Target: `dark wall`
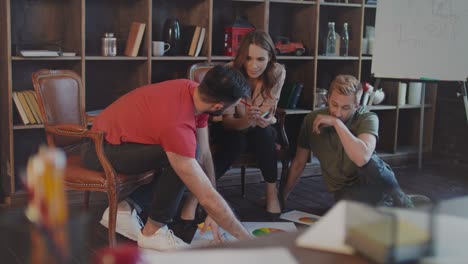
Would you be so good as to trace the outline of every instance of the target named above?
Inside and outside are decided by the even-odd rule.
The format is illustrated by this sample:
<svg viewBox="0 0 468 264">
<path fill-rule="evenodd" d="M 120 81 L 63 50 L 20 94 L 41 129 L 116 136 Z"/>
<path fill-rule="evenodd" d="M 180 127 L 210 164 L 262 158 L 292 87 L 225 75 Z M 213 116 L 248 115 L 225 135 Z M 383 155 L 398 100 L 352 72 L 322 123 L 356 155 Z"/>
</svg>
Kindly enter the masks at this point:
<svg viewBox="0 0 468 264">
<path fill-rule="evenodd" d="M 440 84 L 438 89 L 434 131 L 433 156 L 437 158 L 449 159 L 461 163 L 468 164 L 468 123 L 465 112 L 463 97 L 457 97 L 457 92 L 461 92 L 460 85 L 456 82 L 449 82 Z"/>
</svg>

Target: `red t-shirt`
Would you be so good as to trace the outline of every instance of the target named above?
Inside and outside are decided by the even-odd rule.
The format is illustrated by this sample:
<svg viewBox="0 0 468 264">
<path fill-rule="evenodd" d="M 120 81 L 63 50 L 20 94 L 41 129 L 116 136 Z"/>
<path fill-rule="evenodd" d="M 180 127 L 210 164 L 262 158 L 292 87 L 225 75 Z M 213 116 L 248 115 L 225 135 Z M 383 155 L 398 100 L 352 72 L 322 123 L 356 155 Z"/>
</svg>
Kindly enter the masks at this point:
<svg viewBox="0 0 468 264">
<path fill-rule="evenodd" d="M 117 100 L 105 109 L 95 118 L 92 130 L 100 130 L 105 132 L 105 138 L 108 143 L 113 144 L 120 144 L 123 142 L 130 142 L 144 144 L 158 144 L 162 146 L 166 152 L 173 152 L 177 154 L 194 158 L 196 147 L 196 129 L 206 127 L 208 119 L 208 114 L 203 114 L 195 115 L 195 109 L 193 101 L 194 90 L 199 84 L 185 79 L 177 79 L 144 86 L 136 89 L 128 93 Z"/>
</svg>

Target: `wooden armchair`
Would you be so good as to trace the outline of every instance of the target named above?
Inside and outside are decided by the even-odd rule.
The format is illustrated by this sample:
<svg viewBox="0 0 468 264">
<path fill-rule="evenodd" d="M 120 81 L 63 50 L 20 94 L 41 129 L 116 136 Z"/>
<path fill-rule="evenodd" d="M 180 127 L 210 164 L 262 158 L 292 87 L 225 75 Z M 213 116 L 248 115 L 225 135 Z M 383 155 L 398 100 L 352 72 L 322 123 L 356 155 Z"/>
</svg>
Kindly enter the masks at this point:
<svg viewBox="0 0 468 264">
<path fill-rule="evenodd" d="M 279 138 L 279 143 L 276 144 L 276 148 L 278 160 L 281 161 L 282 165 L 280 183 L 281 186 L 286 179 L 291 158 L 289 147 L 289 142 L 285 128 L 285 122 L 286 112 L 282 109 L 278 108 L 275 114 L 277 120 L 277 124 L 276 126 Z M 256 167 L 257 162 L 253 153 L 246 152 L 241 154 L 232 166 L 241 168 L 241 174 L 242 196 L 245 197 L 245 185 L 246 167 Z M 191 66 L 188 73 L 189 79 L 194 81 L 200 83 L 201 81 L 209 70 L 216 65 L 221 63 L 214 63 L 200 62 L 202 63 L 197 63 Z M 213 151 L 216 151 L 216 146 L 212 146 Z"/>
<path fill-rule="evenodd" d="M 81 79 L 75 72 L 67 70 L 41 70 L 32 74 L 32 79 L 44 125 L 48 145 L 63 148 L 67 154 L 67 163 L 65 175 L 65 185 L 71 189 L 85 191 L 84 199 L 85 209 L 89 204 L 90 191 L 99 191 L 107 193 L 109 204 L 109 222 L 108 237 L 110 246 L 115 246 L 116 242 L 115 234 L 117 207 L 118 201 L 142 184 L 147 184 L 152 180 L 154 172 L 150 171 L 139 175 L 126 175 L 116 173 L 103 151 L 103 144 L 104 132 L 88 130 L 88 121 L 90 120 L 85 111 L 84 102 L 84 92 Z M 83 138 L 88 138 L 94 141 L 98 157 L 104 170 L 103 172 L 87 169 L 81 162 L 78 148 Z"/>
</svg>

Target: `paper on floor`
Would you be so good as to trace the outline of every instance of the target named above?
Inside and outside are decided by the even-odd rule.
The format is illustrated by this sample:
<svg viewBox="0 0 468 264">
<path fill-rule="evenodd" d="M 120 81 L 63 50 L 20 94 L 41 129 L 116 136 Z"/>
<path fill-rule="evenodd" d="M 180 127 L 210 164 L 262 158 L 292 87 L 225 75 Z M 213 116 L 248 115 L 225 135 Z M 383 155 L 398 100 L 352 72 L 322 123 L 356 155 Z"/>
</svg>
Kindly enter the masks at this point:
<svg viewBox="0 0 468 264">
<path fill-rule="evenodd" d="M 301 211 L 294 210 L 286 213 L 284 213 L 279 217 L 282 219 L 299 223 L 312 226 L 313 225 L 320 219 L 320 216 L 303 212 Z"/>
<path fill-rule="evenodd" d="M 288 232 L 293 232 L 297 230 L 293 222 L 242 222 L 242 225 L 254 236 L 258 237 L 266 235 L 275 233 Z M 196 231 L 191 243 L 191 246 L 198 247 L 209 246 L 217 243 L 213 240 L 213 236 L 211 230 L 209 230 L 202 235 L 200 226 Z M 236 241 L 236 238 L 221 228 L 221 232 L 224 238 L 225 242 L 229 242 Z"/>
</svg>

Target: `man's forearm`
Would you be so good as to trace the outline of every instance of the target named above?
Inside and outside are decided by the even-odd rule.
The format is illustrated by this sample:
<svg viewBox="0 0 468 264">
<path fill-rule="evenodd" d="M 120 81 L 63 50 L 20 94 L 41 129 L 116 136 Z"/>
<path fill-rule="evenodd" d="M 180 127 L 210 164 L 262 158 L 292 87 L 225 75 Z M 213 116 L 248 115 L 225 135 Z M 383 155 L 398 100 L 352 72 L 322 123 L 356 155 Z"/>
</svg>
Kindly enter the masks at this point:
<svg viewBox="0 0 468 264">
<path fill-rule="evenodd" d="M 342 122 L 337 120 L 336 124 L 334 126 L 336 130 L 345 151 L 349 158 L 358 166 L 362 166 L 367 163 L 374 150 L 370 149 L 368 145 L 363 141 L 357 137 L 352 134 L 346 126 Z"/>
<path fill-rule="evenodd" d="M 207 152 L 209 153 L 202 154 L 199 162 L 201 167 L 209 179 L 212 185 L 216 188 L 216 179 L 215 175 L 214 166 L 212 158 L 211 152 Z"/>
</svg>

